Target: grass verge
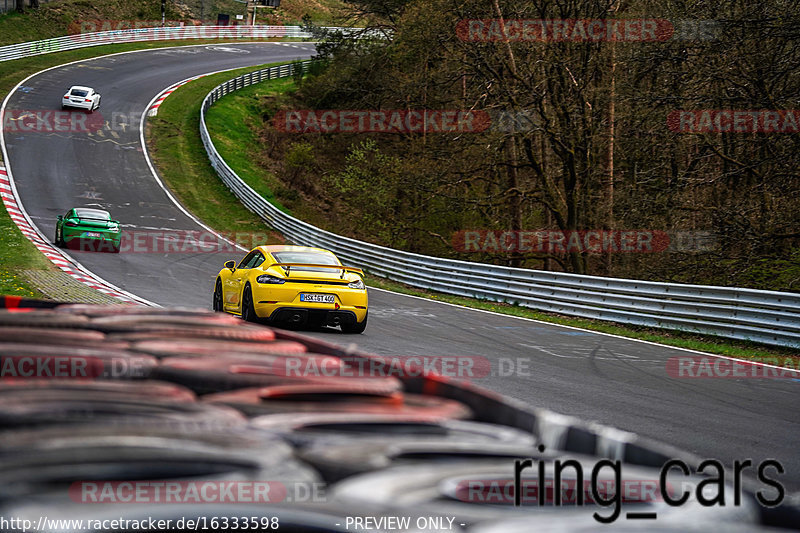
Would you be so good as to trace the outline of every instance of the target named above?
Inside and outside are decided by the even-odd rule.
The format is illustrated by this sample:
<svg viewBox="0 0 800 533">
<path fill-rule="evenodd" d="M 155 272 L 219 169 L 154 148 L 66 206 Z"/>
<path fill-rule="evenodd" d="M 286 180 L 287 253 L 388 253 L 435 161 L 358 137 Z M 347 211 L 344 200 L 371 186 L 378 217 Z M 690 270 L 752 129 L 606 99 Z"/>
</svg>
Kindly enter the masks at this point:
<svg viewBox="0 0 800 533">
<path fill-rule="evenodd" d="M 281 185 L 275 176 L 265 171 L 255 163 L 260 152 L 257 137 L 254 132 L 254 128 L 261 120 L 261 108 L 256 104 L 263 95 L 290 90 L 294 85 L 293 78 L 282 78 L 250 86 L 226 96 L 224 105 L 214 105 L 207 111 L 207 123 L 209 130 L 214 132 L 214 144 L 220 154 L 245 182 L 263 197 L 284 211 L 289 212 L 275 197 L 274 190 Z"/>
<path fill-rule="evenodd" d="M 247 210 L 219 179 L 210 164 L 199 135 L 199 120 L 200 106 L 205 95 L 222 82 L 247 72 L 261 69 L 270 65 L 264 65 L 234 70 L 202 78 L 181 87 L 170 95 L 159 108 L 158 115 L 148 119 L 146 135 L 149 153 L 163 180 L 187 209 L 218 232 L 232 236 L 246 248 L 265 243 L 253 241 L 265 236 L 267 243 L 276 243 L 284 241 L 278 234 L 271 232 L 262 220 Z M 252 144 L 247 134 L 249 130 L 241 127 L 242 114 L 214 113 L 214 125 L 232 134 L 231 138 L 215 143 L 222 153 L 244 167 L 248 164 L 248 145 Z M 257 86 L 264 90 L 273 85 L 282 86 L 287 80 L 276 80 Z M 256 191 L 271 198 L 271 192 L 264 184 L 256 186 Z"/>
<path fill-rule="evenodd" d="M 233 77 L 232 72 L 210 78 L 206 78 L 186 85 L 171 95 L 162 106 L 154 126 L 167 117 L 183 117 L 172 126 L 192 133 L 180 141 L 186 150 L 165 160 L 159 158 L 159 170 L 166 180 L 181 198 L 188 197 L 185 205 L 204 221 L 212 221 L 216 230 L 234 232 L 247 223 L 251 227 L 264 225 L 257 216 L 244 209 L 230 192 L 222 185 L 210 165 L 199 138 L 197 125 L 200 101 L 215 85 Z M 800 357 L 795 350 L 766 347 L 755 343 L 732 341 L 716 337 L 630 326 L 600 321 L 549 314 L 513 305 L 447 295 L 419 289 L 374 276 L 367 276 L 367 282 L 371 286 L 473 308 L 653 342 L 661 344 L 794 368 L 800 367 Z M 247 88 L 227 96 L 215 104 L 208 113 L 208 125 L 216 146 L 231 167 L 251 185 L 262 187 L 267 197 L 271 197 L 269 184 L 273 177 L 264 175 L 253 162 L 247 147 L 253 145 L 256 137 L 252 129 L 243 126 L 258 124 L 261 119 L 258 106 L 254 104 L 256 96 L 286 90 L 292 87 L 291 79 L 280 82 L 276 80 Z M 175 143 L 175 131 L 164 125 L 150 129 L 148 143 L 153 150 L 162 151 Z M 209 212 L 209 204 L 218 205 L 222 211 L 237 210 L 237 224 L 230 226 Z M 195 172 L 197 176 L 189 177 L 185 171 Z M 191 196 L 196 196 L 201 202 L 193 201 Z"/>
<path fill-rule="evenodd" d="M 3 206 L 0 210 L 0 256 L 2 260 L 0 267 L 0 295 L 13 295 L 34 298 L 42 298 L 45 296 L 21 273 L 25 270 L 49 271 L 55 268 L 38 250 L 32 243 L 25 238 L 11 219 Z"/>
</svg>

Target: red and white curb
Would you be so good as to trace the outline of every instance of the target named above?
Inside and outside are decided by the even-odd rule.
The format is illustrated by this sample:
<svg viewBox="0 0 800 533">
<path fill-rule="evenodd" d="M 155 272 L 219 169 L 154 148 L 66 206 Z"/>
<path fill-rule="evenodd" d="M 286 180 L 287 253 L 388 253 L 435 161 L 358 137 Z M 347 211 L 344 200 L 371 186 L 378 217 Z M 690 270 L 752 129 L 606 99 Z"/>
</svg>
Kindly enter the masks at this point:
<svg viewBox="0 0 800 533">
<path fill-rule="evenodd" d="M 0 196 L 9 216 L 24 236 L 36 246 L 38 250 L 60 269 L 77 281 L 91 288 L 120 300 L 125 303 L 151 305 L 152 303 L 122 290 L 91 273 L 78 263 L 66 256 L 39 232 L 33 225 L 25 212 L 21 209 L 13 183 L 5 167 L 0 162 Z"/>
<path fill-rule="evenodd" d="M 165 99 L 176 90 L 183 85 L 190 82 L 203 77 L 207 74 L 203 74 L 183 80 L 169 87 L 157 95 L 157 97 L 148 110 L 147 116 L 151 117 L 157 115 L 158 109 Z"/>
</svg>

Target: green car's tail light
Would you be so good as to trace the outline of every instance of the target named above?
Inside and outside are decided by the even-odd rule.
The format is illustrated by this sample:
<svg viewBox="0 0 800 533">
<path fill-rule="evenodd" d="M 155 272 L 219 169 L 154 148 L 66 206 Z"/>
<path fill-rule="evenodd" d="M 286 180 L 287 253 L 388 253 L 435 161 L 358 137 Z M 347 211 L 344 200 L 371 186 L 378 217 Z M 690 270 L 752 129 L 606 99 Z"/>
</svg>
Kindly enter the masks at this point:
<svg viewBox="0 0 800 533">
<path fill-rule="evenodd" d="M 284 284 L 285 280 L 274 276 L 265 274 L 266 275 L 261 275 L 256 278 L 256 282 L 264 284 Z"/>
<path fill-rule="evenodd" d="M 77 223 L 69 221 L 68 221 L 63 225 L 70 227 L 77 227 L 78 225 Z"/>
</svg>

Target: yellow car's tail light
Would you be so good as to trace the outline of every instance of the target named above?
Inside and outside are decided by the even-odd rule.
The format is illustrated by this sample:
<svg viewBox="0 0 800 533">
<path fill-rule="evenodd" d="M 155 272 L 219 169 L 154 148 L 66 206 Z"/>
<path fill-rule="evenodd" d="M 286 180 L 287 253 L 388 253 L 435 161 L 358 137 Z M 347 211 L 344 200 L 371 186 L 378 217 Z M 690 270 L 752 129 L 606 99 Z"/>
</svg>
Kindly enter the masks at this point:
<svg viewBox="0 0 800 533">
<path fill-rule="evenodd" d="M 264 284 L 284 284 L 285 280 L 274 276 L 265 274 L 266 275 L 261 275 L 256 278 L 256 282 Z"/>
</svg>

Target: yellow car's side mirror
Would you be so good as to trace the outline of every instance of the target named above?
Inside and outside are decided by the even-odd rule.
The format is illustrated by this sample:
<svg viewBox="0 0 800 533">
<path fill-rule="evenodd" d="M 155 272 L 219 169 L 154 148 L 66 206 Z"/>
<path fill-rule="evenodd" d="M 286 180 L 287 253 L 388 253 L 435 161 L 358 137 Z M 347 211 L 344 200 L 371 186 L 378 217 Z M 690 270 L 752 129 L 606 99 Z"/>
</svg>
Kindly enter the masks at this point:
<svg viewBox="0 0 800 533">
<path fill-rule="evenodd" d="M 232 260 L 225 262 L 224 266 L 231 270 L 232 273 L 235 269 L 235 261 Z"/>
</svg>

